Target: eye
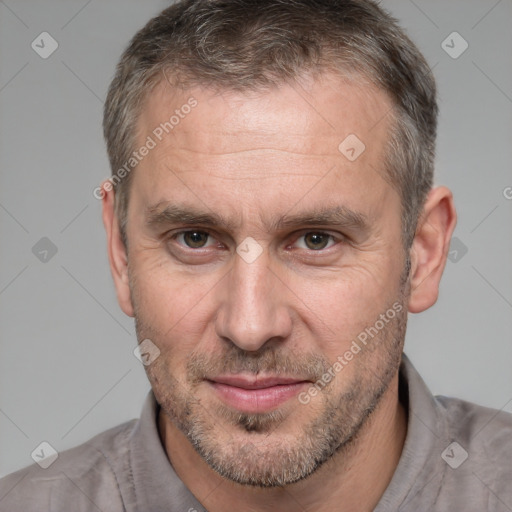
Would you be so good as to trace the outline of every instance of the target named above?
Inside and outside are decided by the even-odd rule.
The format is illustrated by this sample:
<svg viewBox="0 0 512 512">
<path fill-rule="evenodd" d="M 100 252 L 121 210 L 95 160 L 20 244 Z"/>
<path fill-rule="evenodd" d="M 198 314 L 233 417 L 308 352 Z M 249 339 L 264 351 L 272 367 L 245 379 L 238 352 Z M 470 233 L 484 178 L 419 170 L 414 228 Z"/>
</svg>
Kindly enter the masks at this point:
<svg viewBox="0 0 512 512">
<path fill-rule="evenodd" d="M 196 249 L 205 248 L 214 243 L 214 241 L 207 232 L 196 230 L 191 230 L 178 233 L 173 237 L 181 244 L 189 248 Z"/>
<path fill-rule="evenodd" d="M 321 232 L 309 232 L 299 237 L 296 243 L 300 248 L 305 249 L 312 250 L 316 251 L 325 249 L 332 246 L 336 243 L 333 236 L 327 233 Z"/>
</svg>

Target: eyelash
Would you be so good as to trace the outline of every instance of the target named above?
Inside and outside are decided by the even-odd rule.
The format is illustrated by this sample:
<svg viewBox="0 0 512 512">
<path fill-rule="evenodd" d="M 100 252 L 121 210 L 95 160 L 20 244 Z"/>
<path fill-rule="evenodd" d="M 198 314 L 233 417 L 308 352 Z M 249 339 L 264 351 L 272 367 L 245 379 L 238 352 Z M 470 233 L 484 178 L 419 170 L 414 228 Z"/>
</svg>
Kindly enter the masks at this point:
<svg viewBox="0 0 512 512">
<path fill-rule="evenodd" d="M 317 230 L 319 231 L 311 230 L 301 232 L 294 241 L 294 245 L 299 240 L 309 234 L 328 236 L 331 242 L 336 242 L 324 248 L 315 250 L 316 249 L 300 248 L 300 249 L 308 251 L 312 253 L 319 253 L 327 251 L 327 250 L 345 240 L 343 236 L 338 234 L 337 236 L 334 235 L 325 231 Z M 181 236 L 190 233 L 198 233 L 205 234 L 210 238 L 206 241 L 209 242 L 211 237 L 215 240 L 213 235 L 207 231 L 198 229 L 196 230 L 195 229 L 182 231 L 170 235 L 169 239 L 176 241 Z M 183 243 L 178 243 L 179 246 L 185 250 L 199 253 L 212 246 L 194 248 L 190 247 Z"/>
</svg>

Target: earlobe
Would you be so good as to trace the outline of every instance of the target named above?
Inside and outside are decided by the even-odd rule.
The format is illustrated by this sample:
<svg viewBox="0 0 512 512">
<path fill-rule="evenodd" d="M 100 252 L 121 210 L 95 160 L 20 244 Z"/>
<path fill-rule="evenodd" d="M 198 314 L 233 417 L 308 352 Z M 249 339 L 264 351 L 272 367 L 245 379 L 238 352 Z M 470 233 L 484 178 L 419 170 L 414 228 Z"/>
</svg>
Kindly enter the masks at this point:
<svg viewBox="0 0 512 512">
<path fill-rule="evenodd" d="M 108 256 L 112 275 L 117 294 L 118 302 L 124 313 L 131 317 L 135 316 L 132 304 L 128 275 L 128 258 L 127 251 L 122 239 L 118 220 L 115 214 L 114 205 L 115 192 L 109 182 L 110 187 L 104 185 L 109 181 L 107 180 L 101 185 L 102 193 L 103 221 L 106 232 Z"/>
<path fill-rule="evenodd" d="M 439 289 L 439 285 L 445 266 L 448 254 L 451 237 L 455 228 L 457 217 L 451 191 L 445 187 L 438 187 L 431 190 L 427 198 L 422 214 L 419 219 L 415 237 L 411 249 L 411 290 L 408 309 L 413 313 L 421 312 L 432 306 L 437 300 Z"/>
</svg>

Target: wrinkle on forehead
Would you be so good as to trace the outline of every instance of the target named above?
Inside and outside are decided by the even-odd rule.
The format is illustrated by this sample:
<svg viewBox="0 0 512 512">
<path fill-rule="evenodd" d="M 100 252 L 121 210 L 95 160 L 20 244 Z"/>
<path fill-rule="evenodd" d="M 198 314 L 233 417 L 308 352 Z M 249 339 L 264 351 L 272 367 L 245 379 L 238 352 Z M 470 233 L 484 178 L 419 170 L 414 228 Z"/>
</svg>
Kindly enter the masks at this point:
<svg viewBox="0 0 512 512">
<path fill-rule="evenodd" d="M 251 216 L 260 210 L 269 214 L 292 207 L 297 202 L 301 206 L 320 204 L 328 197 L 352 208 L 359 203 L 359 211 L 382 213 L 383 201 L 389 201 L 389 184 L 382 178 L 385 148 L 389 129 L 391 101 L 386 94 L 372 87 L 326 78 L 307 87 L 286 85 L 264 93 L 214 92 L 200 88 L 183 91 L 173 90 L 168 87 L 157 87 L 148 100 L 140 121 L 144 138 L 192 97 L 198 102 L 140 163 L 135 172 L 133 186 L 141 206 L 155 203 L 157 199 L 183 198 L 205 204 L 218 211 L 251 209 Z M 341 142 L 350 134 L 356 134 L 364 143 L 367 149 L 354 161 L 349 161 L 338 149 Z"/>
<path fill-rule="evenodd" d="M 194 88 L 188 91 L 172 90 L 168 84 L 157 86 L 148 98 L 139 123 L 141 137 L 166 120 L 191 97 L 197 98 L 198 106 L 158 145 L 167 145 L 200 153 L 218 155 L 261 149 L 269 149 L 306 155 L 321 154 L 331 151 L 350 133 L 357 133 L 361 136 L 378 137 L 379 127 L 392 112 L 391 101 L 385 93 L 370 85 L 348 82 L 337 77 L 326 76 L 305 86 L 298 84 L 285 84 L 269 91 L 257 92 L 212 91 L 204 88 Z"/>
</svg>

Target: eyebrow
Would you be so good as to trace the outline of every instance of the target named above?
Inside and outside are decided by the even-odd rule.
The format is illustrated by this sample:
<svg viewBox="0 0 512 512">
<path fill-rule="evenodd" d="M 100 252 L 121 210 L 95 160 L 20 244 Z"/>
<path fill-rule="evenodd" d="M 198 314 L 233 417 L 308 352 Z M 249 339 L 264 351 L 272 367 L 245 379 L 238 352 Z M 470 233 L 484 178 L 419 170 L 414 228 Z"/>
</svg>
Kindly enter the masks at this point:
<svg viewBox="0 0 512 512">
<path fill-rule="evenodd" d="M 346 207 L 342 206 L 337 206 L 333 207 L 324 207 L 301 213 L 294 215 L 287 214 L 280 218 L 273 220 L 270 225 L 272 230 L 280 230 L 293 227 L 302 226 L 330 225 L 357 231 L 368 231 L 370 227 L 370 223 L 366 215 L 361 212 L 357 212 Z"/>
<path fill-rule="evenodd" d="M 236 226 L 233 222 L 212 211 L 204 212 L 188 206 L 179 206 L 175 204 L 165 203 L 159 203 L 146 209 L 146 224 L 152 227 L 157 227 L 161 225 L 173 224 L 194 225 L 202 225 L 210 227 L 223 227 L 228 230 L 234 230 Z"/>
<path fill-rule="evenodd" d="M 319 226 L 329 225 L 354 231 L 365 232 L 370 231 L 370 222 L 367 216 L 361 212 L 355 211 L 344 206 L 337 205 L 333 207 L 323 207 L 296 214 L 287 213 L 280 217 L 276 217 L 264 223 L 266 230 L 271 232 L 303 226 Z M 189 206 L 182 206 L 170 203 L 159 203 L 146 209 L 146 224 L 151 227 L 157 227 L 163 225 L 171 225 L 204 226 L 214 228 L 222 228 L 229 231 L 234 231 L 239 225 L 239 221 L 234 221 L 210 210 L 205 211 Z"/>
</svg>

